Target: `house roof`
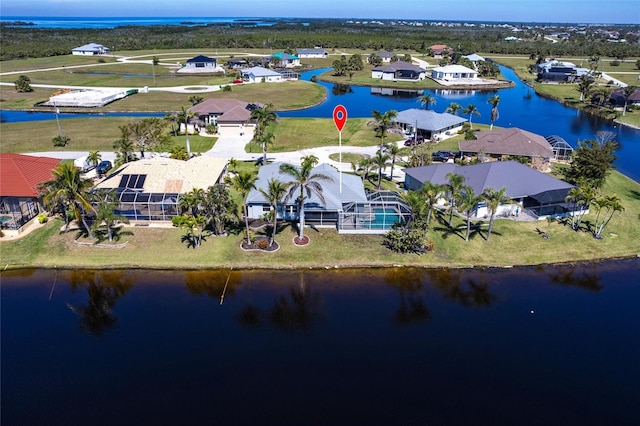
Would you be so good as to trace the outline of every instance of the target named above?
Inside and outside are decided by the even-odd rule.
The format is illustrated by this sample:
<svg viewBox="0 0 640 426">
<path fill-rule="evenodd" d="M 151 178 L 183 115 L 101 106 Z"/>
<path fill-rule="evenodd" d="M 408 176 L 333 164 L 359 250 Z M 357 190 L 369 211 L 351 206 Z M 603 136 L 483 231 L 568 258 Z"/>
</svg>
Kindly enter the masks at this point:
<svg viewBox="0 0 640 426">
<path fill-rule="evenodd" d="M 88 44 L 78 47 L 72 49 L 72 51 L 94 51 L 107 50 L 109 49 L 104 46 L 96 43 L 88 43 Z"/>
<path fill-rule="evenodd" d="M 185 61 L 188 63 L 217 63 L 217 59 L 209 57 L 203 55 L 199 55 Z"/>
<path fill-rule="evenodd" d="M 574 186 L 515 161 L 508 161 L 498 162 L 494 161 L 480 164 L 463 166 L 451 163 L 446 163 L 405 169 L 405 174 L 421 183 L 430 182 L 443 185 L 448 183 L 447 173 L 462 175 L 465 179 L 464 184 L 470 186 L 477 195 L 487 188 L 492 188 L 498 190 L 505 187 L 506 196 L 512 199 L 516 199 L 531 196 L 538 199 L 543 198 L 542 194 L 551 191 L 567 191 L 575 187 Z"/>
<path fill-rule="evenodd" d="M 627 99 L 628 102 L 640 102 L 640 88 L 636 88 Z M 618 97 L 622 100 L 626 99 L 625 98 L 625 88 L 619 88 L 614 90 L 613 90 L 612 94 L 614 97 Z"/>
<path fill-rule="evenodd" d="M 313 168 L 311 174 L 317 173 L 326 175 L 332 178 L 333 182 L 323 181 L 319 181 L 323 191 L 322 193 L 325 199 L 324 207 L 316 195 L 312 194 L 310 198 L 306 198 L 305 204 L 305 208 L 312 208 L 316 206 L 325 210 L 341 210 L 343 203 L 354 202 L 364 202 L 367 200 L 362 180 L 358 176 L 342 173 L 342 192 L 340 192 L 340 175 L 338 170 L 328 164 L 324 163 Z M 278 162 L 262 166 L 259 171 L 255 189 L 250 192 L 247 198 L 247 202 L 251 204 L 263 204 L 267 202 L 263 195 L 260 193 L 259 188 L 267 190 L 269 180 L 274 178 L 286 183 L 292 182 L 293 178 L 289 175 L 280 172 L 280 166 L 285 163 Z M 290 206 L 296 204 L 296 197 L 291 197 L 288 203 Z"/>
<path fill-rule="evenodd" d="M 262 67 L 256 66 L 258 67 L 254 67 L 246 69 L 240 71 L 242 75 L 246 75 L 251 74 L 255 77 L 262 77 L 281 76 L 281 74 L 275 71 Z"/>
<path fill-rule="evenodd" d="M 52 170 L 59 164 L 60 159 L 45 157 L 40 157 L 10 153 L 0 154 L 0 196 L 27 197 L 38 197 L 38 186 L 42 183 L 53 179 Z"/>
<path fill-rule="evenodd" d="M 475 54 L 472 54 L 464 56 L 463 57 L 468 59 L 473 62 L 485 61 L 486 60 L 482 57 L 474 53 Z"/>
<path fill-rule="evenodd" d="M 251 111 L 256 107 L 260 107 L 263 105 L 259 103 L 249 103 L 235 99 L 224 99 L 210 98 L 190 108 L 189 111 L 197 115 L 202 115 L 217 114 L 216 121 L 220 122 L 229 121 L 245 121 L 250 119 Z"/>
<path fill-rule="evenodd" d="M 548 141 L 543 137 L 534 133 L 517 128 L 508 128 L 504 129 L 496 129 L 489 131 L 482 131 L 475 133 L 477 140 L 459 141 L 459 151 L 472 153 L 483 152 L 487 154 L 510 155 L 549 158 L 553 157 L 553 151 Z"/>
<path fill-rule="evenodd" d="M 375 53 L 373 55 L 377 56 L 383 59 L 390 59 L 397 55 L 396 54 L 396 53 L 386 51 L 383 51 Z"/>
<path fill-rule="evenodd" d="M 429 46 L 429 49 L 435 52 L 441 52 L 447 50 L 452 50 L 451 48 L 446 45 L 431 45 L 433 46 Z"/>
<path fill-rule="evenodd" d="M 375 67 L 372 71 L 388 72 L 407 71 L 414 71 L 420 73 L 425 72 L 425 69 L 413 64 L 408 63 L 403 61 L 397 61 L 390 64 L 383 66 Z"/>
<path fill-rule="evenodd" d="M 449 73 L 463 73 L 470 74 L 468 73 L 477 74 L 477 71 L 474 70 L 464 66 L 455 64 L 456 65 L 449 65 L 440 67 L 436 67 L 432 70 L 436 72 Z"/>
<path fill-rule="evenodd" d="M 324 49 L 297 49 L 297 53 L 298 55 L 303 54 L 327 54 L 327 51 Z"/>
<path fill-rule="evenodd" d="M 277 52 L 270 56 L 272 58 L 276 58 L 280 60 L 294 60 L 298 59 L 298 57 L 294 55 L 291 55 L 287 53 L 283 52 Z"/>
<path fill-rule="evenodd" d="M 146 176 L 141 185 L 134 188 L 147 193 L 176 193 L 181 194 L 189 192 L 196 188 L 205 189 L 213 185 L 218 181 L 226 166 L 228 160 L 204 156 L 198 156 L 187 161 L 158 157 L 125 163 L 112 174 L 97 185 L 95 189 L 113 189 L 126 187 L 125 181 L 126 175 L 142 175 Z"/>
<path fill-rule="evenodd" d="M 459 125 L 467 121 L 467 119 L 448 113 L 438 113 L 434 111 L 415 108 L 400 111 L 394 121 L 396 122 L 415 126 L 419 129 L 431 131 L 437 131 Z"/>
</svg>

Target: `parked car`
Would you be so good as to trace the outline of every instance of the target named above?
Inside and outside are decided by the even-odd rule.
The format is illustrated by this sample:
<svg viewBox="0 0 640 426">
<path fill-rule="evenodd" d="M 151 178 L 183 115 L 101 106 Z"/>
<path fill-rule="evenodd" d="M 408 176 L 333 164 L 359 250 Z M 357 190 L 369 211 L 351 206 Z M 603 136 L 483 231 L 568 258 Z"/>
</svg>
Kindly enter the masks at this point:
<svg viewBox="0 0 640 426">
<path fill-rule="evenodd" d="M 111 170 L 113 166 L 111 162 L 107 160 L 105 160 L 100 162 L 96 168 L 97 173 L 98 175 L 102 175 L 106 174 L 109 170 Z"/>
<path fill-rule="evenodd" d="M 446 162 L 455 158 L 456 158 L 456 153 L 446 150 L 440 150 L 440 151 L 433 152 L 431 157 L 432 161 L 439 161 Z"/>
<path fill-rule="evenodd" d="M 243 80 L 241 79 L 234 79 L 233 82 L 233 84 L 243 84 Z"/>
<path fill-rule="evenodd" d="M 424 138 L 422 135 L 419 135 L 408 138 L 409 139 L 405 140 L 404 145 L 407 146 L 411 146 L 418 145 L 424 142 Z"/>
</svg>

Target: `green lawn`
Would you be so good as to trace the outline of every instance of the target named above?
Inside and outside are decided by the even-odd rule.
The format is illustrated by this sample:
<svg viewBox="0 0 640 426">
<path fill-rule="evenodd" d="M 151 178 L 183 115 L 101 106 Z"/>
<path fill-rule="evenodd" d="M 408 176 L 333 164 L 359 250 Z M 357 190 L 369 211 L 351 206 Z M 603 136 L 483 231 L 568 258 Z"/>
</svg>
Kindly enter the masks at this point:
<svg viewBox="0 0 640 426">
<path fill-rule="evenodd" d="M 0 242 L 1 263 L 13 268 L 22 267 L 54 267 L 103 268 L 106 264 L 111 268 L 157 268 L 162 269 L 183 268 L 277 268 L 415 265 L 429 267 L 454 267 L 524 265 L 595 260 L 640 255 L 640 184 L 614 172 L 606 183 L 604 193 L 617 193 L 625 209 L 623 214 L 615 216 L 606 229 L 603 240 L 595 240 L 588 231 L 575 232 L 565 225 L 555 222 L 516 222 L 509 220 L 496 220 L 490 243 L 486 241 L 486 223 L 473 233 L 470 242 L 464 242 L 465 222 L 459 218 L 454 221 L 454 231 L 446 226 L 446 217 L 436 217 L 428 236 L 435 244 L 434 252 L 421 256 L 394 254 L 383 246 L 381 236 L 361 235 L 340 235 L 333 229 L 307 229 L 305 233 L 311 237 L 311 244 L 298 248 L 291 243 L 295 231 L 287 223 L 276 238 L 282 248 L 275 253 L 245 252 L 240 249 L 241 234 L 237 232 L 227 237 L 207 237 L 201 248 L 193 249 L 180 242 L 181 230 L 170 228 L 127 227 L 120 240 L 129 242 L 122 249 L 107 249 L 77 245 L 73 241 L 77 231 L 58 233 L 62 222 L 53 220 L 43 228 L 19 240 Z M 536 227 L 548 233 L 551 238 L 543 240 L 537 232 Z M 589 226 L 595 218 L 591 213 L 586 219 L 585 226 Z"/>
</svg>

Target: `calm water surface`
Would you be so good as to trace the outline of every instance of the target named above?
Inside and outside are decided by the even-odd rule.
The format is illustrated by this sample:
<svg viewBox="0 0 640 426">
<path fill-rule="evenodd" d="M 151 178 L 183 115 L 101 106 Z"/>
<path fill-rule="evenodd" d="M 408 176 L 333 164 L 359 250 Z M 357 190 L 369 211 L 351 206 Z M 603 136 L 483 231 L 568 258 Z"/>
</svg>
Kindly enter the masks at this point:
<svg viewBox="0 0 640 426">
<path fill-rule="evenodd" d="M 9 271 L 2 273 L 2 425 L 139 424 L 233 424 L 322 425 L 330 424 L 503 425 L 577 424 L 582 425 L 639 425 L 640 335 L 640 259 L 584 265 L 493 270 L 465 270 L 379 269 L 288 272 L 235 272 L 219 271 L 163 272 L 133 271 Z"/>
</svg>

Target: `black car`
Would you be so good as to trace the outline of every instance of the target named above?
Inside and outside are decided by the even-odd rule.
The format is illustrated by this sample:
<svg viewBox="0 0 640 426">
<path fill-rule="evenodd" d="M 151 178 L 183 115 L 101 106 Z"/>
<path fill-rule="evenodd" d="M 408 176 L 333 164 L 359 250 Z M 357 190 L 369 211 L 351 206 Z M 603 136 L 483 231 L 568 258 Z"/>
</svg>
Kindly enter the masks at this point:
<svg viewBox="0 0 640 426">
<path fill-rule="evenodd" d="M 107 160 L 105 160 L 100 162 L 96 168 L 96 170 L 98 175 L 103 175 L 107 173 L 113 167 L 111 162 Z"/>
<path fill-rule="evenodd" d="M 432 161 L 439 161 L 446 162 L 452 159 L 456 158 L 456 153 L 446 150 L 440 150 L 440 151 L 433 152 L 431 157 Z"/>
</svg>

